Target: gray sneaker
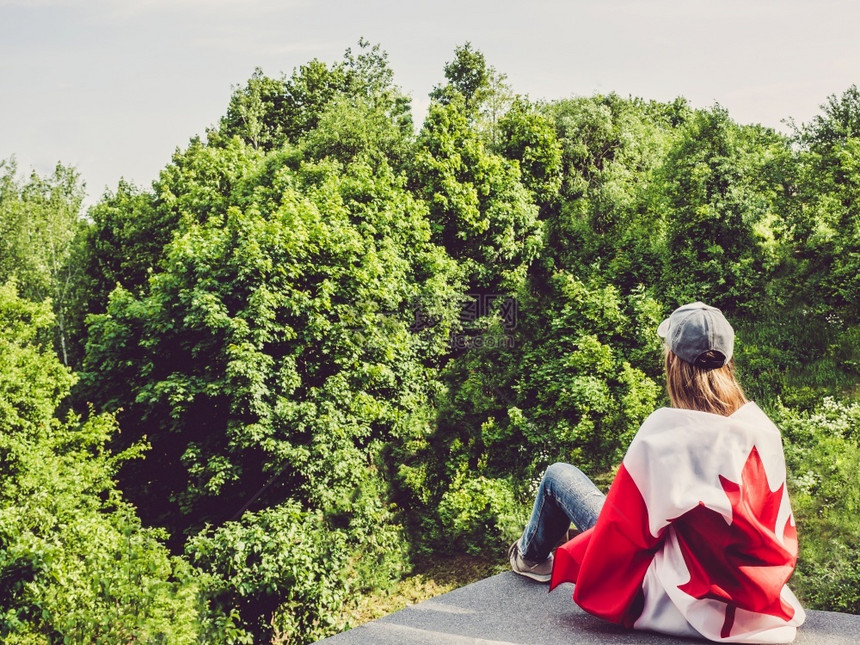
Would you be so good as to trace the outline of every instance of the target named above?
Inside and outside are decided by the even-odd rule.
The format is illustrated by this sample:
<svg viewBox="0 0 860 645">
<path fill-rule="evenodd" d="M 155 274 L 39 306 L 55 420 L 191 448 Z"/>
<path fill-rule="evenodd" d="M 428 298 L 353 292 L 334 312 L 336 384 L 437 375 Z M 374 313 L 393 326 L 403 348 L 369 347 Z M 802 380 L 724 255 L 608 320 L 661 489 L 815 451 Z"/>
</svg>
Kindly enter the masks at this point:
<svg viewBox="0 0 860 645">
<path fill-rule="evenodd" d="M 551 554 L 547 559 L 542 562 L 536 563 L 523 557 L 520 553 L 519 539 L 513 543 L 509 549 L 509 556 L 512 569 L 515 573 L 528 577 L 539 582 L 549 582 L 551 578 L 551 574 L 553 566 L 553 555 Z"/>
</svg>

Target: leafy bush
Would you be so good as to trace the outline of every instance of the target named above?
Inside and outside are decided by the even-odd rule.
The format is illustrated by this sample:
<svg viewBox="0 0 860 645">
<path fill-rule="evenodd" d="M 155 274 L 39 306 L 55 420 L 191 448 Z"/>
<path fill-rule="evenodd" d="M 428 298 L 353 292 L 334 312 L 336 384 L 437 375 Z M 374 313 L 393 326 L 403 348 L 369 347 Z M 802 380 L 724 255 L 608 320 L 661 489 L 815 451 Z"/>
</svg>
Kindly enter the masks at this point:
<svg viewBox="0 0 860 645">
<path fill-rule="evenodd" d="M 237 607 L 245 627 L 253 637 L 249 642 L 263 642 L 276 638 L 279 643 L 309 643 L 349 626 L 339 622 L 339 610 L 361 591 L 381 586 L 401 572 L 405 556 L 403 537 L 382 523 L 373 538 L 358 542 L 358 530 L 332 528 L 318 511 L 304 511 L 296 501 L 290 501 L 254 514 L 248 513 L 238 522 L 229 522 L 217 529 L 211 529 L 196 536 L 187 545 L 190 561 L 213 576 L 209 591 L 215 603 L 226 612 Z"/>
<path fill-rule="evenodd" d="M 525 507 L 516 500 L 513 487 L 509 481 L 478 476 L 463 475 L 455 481 L 442 496 L 438 510 L 442 533 L 451 552 L 475 555 L 485 553 L 501 553 L 515 539 L 519 536 L 528 517 Z"/>
<path fill-rule="evenodd" d="M 0 638 L 6 643 L 48 642 L 105 643 L 194 643 L 201 632 L 201 618 L 206 610 L 199 597 L 199 580 L 185 563 L 169 554 L 162 544 L 164 531 L 142 528 L 132 508 L 123 500 L 112 479 L 120 462 L 139 454 L 142 445 L 114 457 L 106 449 L 107 441 L 118 430 L 111 415 L 93 416 L 85 424 L 72 414 L 63 423 L 52 415 L 58 403 L 67 394 L 73 378 L 41 340 L 52 323 L 48 304 L 33 304 L 18 298 L 13 285 L 0 286 L 0 459 L 4 474 L 0 488 Z"/>
<path fill-rule="evenodd" d="M 811 411 L 799 412 L 782 407 L 777 409 L 776 417 L 786 439 L 786 455 L 789 478 L 789 487 L 798 528 L 800 550 L 797 569 L 792 581 L 798 596 L 811 608 L 860 613 L 860 486 L 856 477 L 860 469 L 860 403 L 840 402 L 832 398 L 826 398 Z"/>
<path fill-rule="evenodd" d="M 90 317 L 90 339 L 80 393 L 102 410 L 117 411 L 123 430 L 117 442 L 127 443 L 145 436 L 153 447 L 146 460 L 122 471 L 122 481 L 148 521 L 169 527 L 179 544 L 183 533 L 230 519 L 276 472 L 281 474 L 259 503 L 276 505 L 290 496 L 327 512 L 355 489 L 353 461 L 367 458 L 376 442 L 394 442 L 424 430 L 421 411 L 433 386 L 433 371 L 456 313 L 453 304 L 459 285 L 457 268 L 438 246 L 432 244 L 424 207 L 410 196 L 388 166 L 358 161 L 345 167 L 336 162 L 302 163 L 296 171 L 292 152 L 276 152 L 250 167 L 229 197 L 226 212 L 198 213 L 205 222 L 186 221 L 165 250 L 165 260 L 142 297 L 120 287 L 114 292 L 106 314 Z M 418 307 L 439 323 L 433 328 L 413 329 Z"/>
</svg>

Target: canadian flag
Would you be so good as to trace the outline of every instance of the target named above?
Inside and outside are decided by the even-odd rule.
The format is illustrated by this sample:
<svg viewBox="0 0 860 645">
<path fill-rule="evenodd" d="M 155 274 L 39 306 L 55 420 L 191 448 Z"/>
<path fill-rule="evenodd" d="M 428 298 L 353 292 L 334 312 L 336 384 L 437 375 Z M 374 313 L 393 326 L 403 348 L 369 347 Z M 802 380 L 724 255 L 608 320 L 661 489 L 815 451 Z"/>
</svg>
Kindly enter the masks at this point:
<svg viewBox="0 0 860 645">
<path fill-rule="evenodd" d="M 748 403 L 729 417 L 688 410 L 661 408 L 648 417 L 632 442 L 620 466 L 596 525 L 562 546 L 556 552 L 550 590 L 563 582 L 575 582 L 573 600 L 588 612 L 628 627 L 724 642 L 783 643 L 792 641 L 806 614 L 787 585 L 797 559 L 797 536 L 785 483 L 786 472 L 780 432 L 755 403 Z"/>
</svg>

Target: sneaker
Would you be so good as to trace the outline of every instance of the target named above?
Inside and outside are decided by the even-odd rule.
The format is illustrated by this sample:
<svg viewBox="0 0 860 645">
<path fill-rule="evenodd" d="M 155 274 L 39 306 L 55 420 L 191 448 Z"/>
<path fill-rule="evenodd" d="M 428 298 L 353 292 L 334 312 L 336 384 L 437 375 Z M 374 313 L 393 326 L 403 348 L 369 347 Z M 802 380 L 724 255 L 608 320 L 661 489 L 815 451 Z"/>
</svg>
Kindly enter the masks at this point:
<svg viewBox="0 0 860 645">
<path fill-rule="evenodd" d="M 512 569 L 515 573 L 528 577 L 539 582 L 550 582 L 553 565 L 553 555 L 551 554 L 547 559 L 542 562 L 536 563 L 523 557 L 520 553 L 519 540 L 513 543 L 509 549 L 509 556 Z"/>
</svg>

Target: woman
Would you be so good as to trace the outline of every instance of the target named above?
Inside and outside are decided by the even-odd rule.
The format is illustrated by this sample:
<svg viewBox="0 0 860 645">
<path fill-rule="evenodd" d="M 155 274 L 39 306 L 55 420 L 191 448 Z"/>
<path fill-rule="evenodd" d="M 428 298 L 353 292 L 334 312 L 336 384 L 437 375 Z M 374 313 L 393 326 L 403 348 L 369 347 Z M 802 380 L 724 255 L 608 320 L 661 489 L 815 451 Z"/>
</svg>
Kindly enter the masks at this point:
<svg viewBox="0 0 860 645">
<path fill-rule="evenodd" d="M 785 483 L 785 467 L 779 430 L 755 404 L 747 401 L 733 371 L 734 330 L 719 310 L 697 302 L 677 308 L 657 329 L 666 346 L 665 365 L 671 408 L 660 408 L 647 418 L 632 441 L 606 497 L 582 472 L 567 463 L 550 465 L 542 479 L 529 523 L 509 553 L 514 572 L 556 586 L 563 582 L 576 582 L 573 600 L 588 612 L 629 627 L 728 642 L 790 642 L 806 614 L 786 584 L 796 563 L 797 538 Z M 582 532 L 552 554 L 551 550 L 564 536 L 572 521 Z"/>
</svg>

